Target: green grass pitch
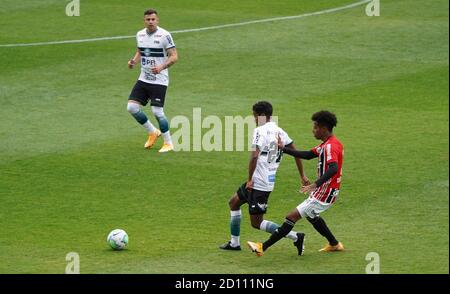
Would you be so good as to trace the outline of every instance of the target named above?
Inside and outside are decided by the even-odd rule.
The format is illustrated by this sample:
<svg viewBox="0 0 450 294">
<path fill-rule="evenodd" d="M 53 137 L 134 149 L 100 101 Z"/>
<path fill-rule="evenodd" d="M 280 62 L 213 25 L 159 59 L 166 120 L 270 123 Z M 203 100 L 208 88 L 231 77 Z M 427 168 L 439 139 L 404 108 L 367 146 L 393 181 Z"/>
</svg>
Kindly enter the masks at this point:
<svg viewBox="0 0 450 294">
<path fill-rule="evenodd" d="M 169 118 L 179 115 L 192 116 L 193 107 L 201 107 L 203 116 L 248 116 L 253 103 L 262 98 L 271 101 L 280 124 L 303 150 L 319 143 L 311 135 L 311 114 L 324 108 L 334 111 L 339 121 L 335 132 L 345 146 L 344 172 L 340 199 L 324 216 L 335 235 L 345 244 L 347 251 L 339 254 L 321 254 L 317 251 L 326 241 L 305 221 L 297 222 L 295 229 L 307 233 L 306 254 L 300 258 L 289 240 L 282 240 L 260 259 L 244 248 L 242 252 L 222 252 L 217 247 L 229 239 L 229 212 L 227 201 L 247 175 L 248 152 L 180 152 L 161 155 L 156 150 L 144 150 L 145 132 L 126 111 L 127 98 L 139 70 L 128 71 L 126 63 L 135 50 L 135 39 L 113 40 L 85 43 L 23 47 L 0 47 L 0 273 L 64 273 L 67 252 L 79 252 L 81 273 L 365 273 L 367 252 L 377 252 L 380 257 L 381 273 L 449 273 L 449 215 L 448 8 L 448 1 L 381 0 L 381 16 L 366 17 L 364 5 L 328 14 L 198 32 L 173 34 L 179 53 L 179 63 L 170 69 L 171 80 L 165 110 Z M 142 14 L 149 1 L 81 0 L 80 17 L 65 16 L 66 1 L 54 0 L 30 1 L 2 0 L 0 7 L 0 44 L 24 43 L 134 35 L 142 26 Z M 154 3 L 161 17 L 160 26 L 172 31 L 314 12 L 350 4 L 358 0 L 208 1 L 167 0 Z M 299 183 L 293 159 L 286 157 L 280 167 L 266 218 L 278 222 L 305 197 L 296 192 Z M 106 236 L 113 228 L 123 228 L 129 233 L 130 243 L 127 250 L 116 252 L 107 247 Z M 245 205 L 240 240 L 265 240 L 268 234 L 251 228 Z M 314 180 L 316 160 L 304 162 L 307 175 Z"/>
</svg>

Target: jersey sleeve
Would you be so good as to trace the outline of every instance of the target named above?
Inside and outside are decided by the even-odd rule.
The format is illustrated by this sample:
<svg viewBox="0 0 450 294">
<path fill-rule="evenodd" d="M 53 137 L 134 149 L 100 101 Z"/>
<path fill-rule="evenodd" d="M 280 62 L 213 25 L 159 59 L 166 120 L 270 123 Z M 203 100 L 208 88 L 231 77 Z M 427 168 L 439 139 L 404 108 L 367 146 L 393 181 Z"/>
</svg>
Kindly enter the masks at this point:
<svg viewBox="0 0 450 294">
<path fill-rule="evenodd" d="M 279 134 L 281 141 L 282 145 L 284 145 L 285 146 L 290 144 L 294 142 L 293 141 L 283 129 L 279 128 Z"/>
<path fill-rule="evenodd" d="M 257 148 L 262 149 L 263 142 L 263 138 L 261 133 L 259 129 L 257 128 L 255 128 L 253 132 L 252 145 L 253 148 L 259 147 Z"/>
<path fill-rule="evenodd" d="M 326 153 L 326 164 L 328 164 L 332 162 L 338 162 L 338 158 L 340 153 L 341 153 L 341 148 L 338 144 L 328 143 L 324 146 Z"/>
<path fill-rule="evenodd" d="M 168 49 L 175 48 L 175 44 L 172 37 L 170 33 L 167 33 L 164 38 L 163 43 L 165 49 Z"/>
<path fill-rule="evenodd" d="M 322 146 L 320 145 L 317 146 L 310 150 L 317 156 L 319 156 Z"/>
</svg>

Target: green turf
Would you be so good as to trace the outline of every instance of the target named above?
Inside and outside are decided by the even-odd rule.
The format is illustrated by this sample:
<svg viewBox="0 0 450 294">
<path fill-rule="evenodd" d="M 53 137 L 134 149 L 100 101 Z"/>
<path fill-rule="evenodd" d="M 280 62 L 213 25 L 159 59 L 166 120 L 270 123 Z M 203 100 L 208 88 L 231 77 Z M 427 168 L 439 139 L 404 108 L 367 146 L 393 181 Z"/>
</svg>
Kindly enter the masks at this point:
<svg viewBox="0 0 450 294">
<path fill-rule="evenodd" d="M 203 116 L 248 116 L 258 98 L 272 101 L 280 124 L 303 149 L 318 144 L 311 135 L 310 114 L 323 108 L 333 110 L 340 120 L 335 132 L 345 146 L 344 173 L 340 199 L 333 208 L 322 215 L 347 249 L 346 253 L 321 254 L 316 251 L 326 242 L 307 222 L 301 221 L 295 227 L 307 233 L 306 254 L 299 258 L 290 241 L 282 240 L 261 258 L 257 258 L 247 250 L 240 252 L 222 252 L 217 247 L 229 238 L 227 200 L 246 177 L 248 154 L 244 152 L 180 152 L 161 155 L 154 150 L 142 150 L 145 134 L 126 111 L 126 99 L 139 71 L 126 69 L 126 61 L 134 54 L 134 39 L 74 44 L 11 48 L 0 48 L 0 273 L 63 273 L 66 266 L 65 255 L 72 251 L 79 252 L 81 273 L 365 273 L 367 252 L 379 252 L 382 273 L 449 273 L 448 191 L 449 186 L 448 151 L 448 1 L 382 0 L 381 17 L 367 17 L 362 6 L 334 13 L 304 18 L 193 33 L 173 34 L 181 60 L 171 70 L 171 79 L 165 111 L 169 116 L 182 115 L 192 116 L 192 107 L 201 107 Z M 69 18 L 64 13 L 66 1 L 22 1 L 4 0 L 0 6 L 0 44 L 39 42 L 134 34 L 142 27 L 141 18 L 147 1 L 81 1 L 81 16 Z M 177 1 L 160 2 L 161 27 L 177 30 L 317 11 L 349 4 L 353 0 L 289 1 Z M 286 157 L 279 170 L 267 218 L 279 223 L 304 197 L 296 192 L 298 183 L 293 159 Z M 129 249 L 116 253 L 107 247 L 106 236 L 113 228 L 124 228 L 130 235 Z M 245 206 L 241 240 L 264 240 L 268 234 L 250 228 Z M 304 163 L 308 176 L 314 180 L 316 160 Z"/>
</svg>

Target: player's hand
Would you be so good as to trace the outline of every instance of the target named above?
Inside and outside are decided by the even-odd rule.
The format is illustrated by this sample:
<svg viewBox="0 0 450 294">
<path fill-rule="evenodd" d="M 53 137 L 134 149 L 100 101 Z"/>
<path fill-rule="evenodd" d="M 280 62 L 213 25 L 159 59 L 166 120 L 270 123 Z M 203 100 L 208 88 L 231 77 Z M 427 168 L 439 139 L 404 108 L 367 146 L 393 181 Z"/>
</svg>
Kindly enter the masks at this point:
<svg viewBox="0 0 450 294">
<path fill-rule="evenodd" d="M 302 176 L 301 179 L 302 186 L 307 186 L 311 184 L 309 179 L 305 176 Z"/>
<path fill-rule="evenodd" d="M 159 74 L 163 69 L 164 71 L 164 65 L 157 65 L 159 66 L 152 67 L 151 70 L 153 74 Z"/>
<path fill-rule="evenodd" d="M 133 68 L 136 63 L 133 59 L 132 59 L 128 61 L 128 68 L 131 69 Z"/>
<path fill-rule="evenodd" d="M 311 184 L 306 186 L 304 186 L 300 188 L 300 192 L 303 193 L 308 194 L 315 190 L 317 187 L 316 183 Z"/>
<path fill-rule="evenodd" d="M 246 190 L 251 191 L 253 188 L 253 180 L 250 180 L 246 182 Z"/>
</svg>

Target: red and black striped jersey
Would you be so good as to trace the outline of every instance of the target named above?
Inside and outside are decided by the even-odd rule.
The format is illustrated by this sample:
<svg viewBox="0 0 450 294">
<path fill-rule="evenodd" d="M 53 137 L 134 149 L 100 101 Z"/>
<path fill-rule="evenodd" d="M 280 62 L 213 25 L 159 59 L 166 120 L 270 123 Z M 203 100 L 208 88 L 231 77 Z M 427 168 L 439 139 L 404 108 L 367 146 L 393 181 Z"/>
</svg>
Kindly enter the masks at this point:
<svg viewBox="0 0 450 294">
<path fill-rule="evenodd" d="M 328 180 L 319 187 L 316 188 L 310 195 L 322 202 L 333 203 L 338 195 L 339 191 L 342 173 L 343 156 L 344 150 L 343 146 L 339 140 L 332 134 L 327 140 L 311 150 L 313 152 L 318 156 L 318 163 L 317 170 L 319 179 L 326 171 L 329 163 L 334 162 L 338 163 L 338 172 L 334 175 Z"/>
</svg>

